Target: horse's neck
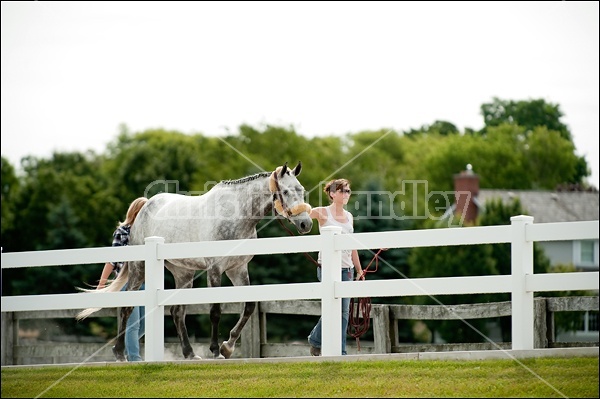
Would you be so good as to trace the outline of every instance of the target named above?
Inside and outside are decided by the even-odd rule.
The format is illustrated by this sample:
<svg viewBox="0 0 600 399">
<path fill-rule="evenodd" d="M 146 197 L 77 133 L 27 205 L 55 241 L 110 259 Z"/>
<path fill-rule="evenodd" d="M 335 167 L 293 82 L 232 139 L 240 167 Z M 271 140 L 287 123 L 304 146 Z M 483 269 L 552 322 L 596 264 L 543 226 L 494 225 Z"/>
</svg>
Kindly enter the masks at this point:
<svg viewBox="0 0 600 399">
<path fill-rule="evenodd" d="M 241 183 L 230 184 L 224 185 L 223 189 L 228 190 L 237 198 L 237 204 L 243 217 L 248 217 L 256 226 L 262 217 L 266 216 L 272 209 L 272 195 L 269 190 L 269 177 L 259 177 L 257 179 Z"/>
<path fill-rule="evenodd" d="M 257 224 L 261 217 L 266 216 L 272 209 L 273 204 L 272 195 L 269 189 L 269 176 L 264 178 L 260 178 L 255 180 L 249 189 L 249 203 L 251 203 L 251 213 L 255 218 Z"/>
</svg>

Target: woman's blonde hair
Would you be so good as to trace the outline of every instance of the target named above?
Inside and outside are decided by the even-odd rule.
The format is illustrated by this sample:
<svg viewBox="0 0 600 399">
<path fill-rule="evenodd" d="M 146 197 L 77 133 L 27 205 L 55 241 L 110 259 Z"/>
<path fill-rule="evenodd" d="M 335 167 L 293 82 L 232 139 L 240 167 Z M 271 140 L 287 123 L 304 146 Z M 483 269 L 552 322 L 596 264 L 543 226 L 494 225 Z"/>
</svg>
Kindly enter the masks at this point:
<svg viewBox="0 0 600 399">
<path fill-rule="evenodd" d="M 127 212 L 125 221 L 119 223 L 119 226 L 132 225 L 141 209 L 149 199 L 145 197 L 139 197 L 132 202 L 129 207 Z"/>
<path fill-rule="evenodd" d="M 330 181 L 325 185 L 324 190 L 328 197 L 330 202 L 332 201 L 331 193 L 350 185 L 351 184 L 349 180 L 341 178 L 342 179 L 334 179 Z"/>
</svg>

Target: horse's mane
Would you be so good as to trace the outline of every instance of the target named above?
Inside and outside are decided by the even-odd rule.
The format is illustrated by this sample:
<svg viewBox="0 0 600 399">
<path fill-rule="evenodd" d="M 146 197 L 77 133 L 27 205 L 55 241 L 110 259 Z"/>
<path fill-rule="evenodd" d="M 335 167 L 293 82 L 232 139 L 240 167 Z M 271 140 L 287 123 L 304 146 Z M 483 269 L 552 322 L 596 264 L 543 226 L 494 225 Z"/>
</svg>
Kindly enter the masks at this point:
<svg viewBox="0 0 600 399">
<path fill-rule="evenodd" d="M 223 180 L 218 184 L 231 185 L 241 184 L 261 178 L 268 177 L 270 176 L 272 172 L 261 172 L 256 174 L 244 177 L 239 179 L 233 180 Z"/>
</svg>

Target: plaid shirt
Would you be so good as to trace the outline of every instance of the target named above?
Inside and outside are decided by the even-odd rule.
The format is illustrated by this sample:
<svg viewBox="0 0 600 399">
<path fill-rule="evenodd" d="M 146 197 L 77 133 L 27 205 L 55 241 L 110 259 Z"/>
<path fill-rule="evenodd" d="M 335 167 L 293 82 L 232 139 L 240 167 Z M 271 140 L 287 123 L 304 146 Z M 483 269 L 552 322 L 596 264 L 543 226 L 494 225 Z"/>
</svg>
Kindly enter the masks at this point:
<svg viewBox="0 0 600 399">
<path fill-rule="evenodd" d="M 118 226 L 113 235 L 113 240 L 112 245 L 113 247 L 124 246 L 128 245 L 131 226 L 129 225 Z M 123 266 L 124 262 L 111 262 L 114 268 L 115 275 L 117 275 L 121 270 Z"/>
</svg>

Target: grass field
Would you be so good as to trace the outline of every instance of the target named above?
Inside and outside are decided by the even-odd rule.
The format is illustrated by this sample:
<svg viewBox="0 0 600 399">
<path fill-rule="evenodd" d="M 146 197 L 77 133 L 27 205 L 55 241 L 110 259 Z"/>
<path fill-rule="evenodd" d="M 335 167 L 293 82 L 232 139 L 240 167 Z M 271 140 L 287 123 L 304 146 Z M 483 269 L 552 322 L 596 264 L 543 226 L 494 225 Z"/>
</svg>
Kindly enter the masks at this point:
<svg viewBox="0 0 600 399">
<path fill-rule="evenodd" d="M 112 364 L 76 367 L 55 366 L 49 367 L 2 367 L 1 398 L 16 397 L 124 397 L 378 397 L 494 397 L 498 398 L 517 397 L 599 397 L 598 358 L 592 357 L 571 358 L 546 358 L 514 360 L 448 361 L 407 360 L 335 362 L 331 361 L 284 363 L 254 363 L 224 362 Z"/>
</svg>

